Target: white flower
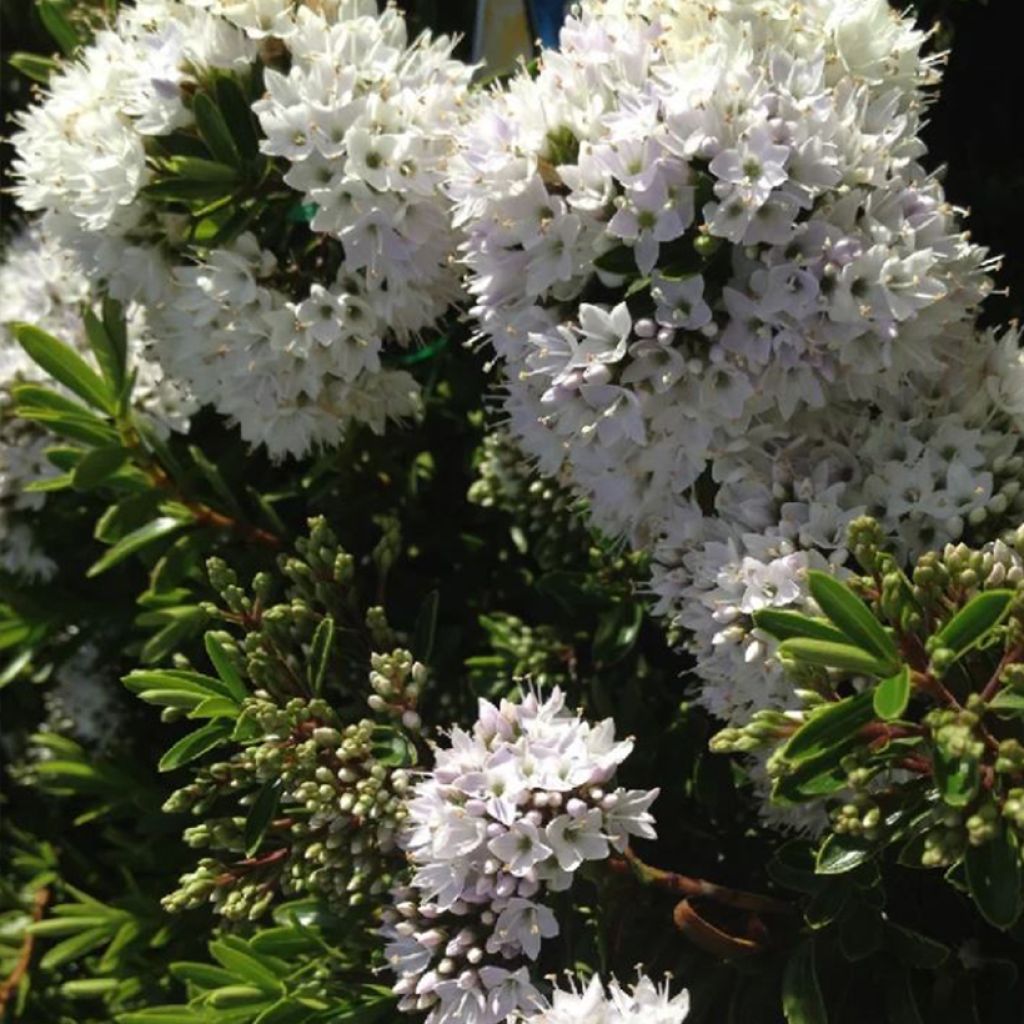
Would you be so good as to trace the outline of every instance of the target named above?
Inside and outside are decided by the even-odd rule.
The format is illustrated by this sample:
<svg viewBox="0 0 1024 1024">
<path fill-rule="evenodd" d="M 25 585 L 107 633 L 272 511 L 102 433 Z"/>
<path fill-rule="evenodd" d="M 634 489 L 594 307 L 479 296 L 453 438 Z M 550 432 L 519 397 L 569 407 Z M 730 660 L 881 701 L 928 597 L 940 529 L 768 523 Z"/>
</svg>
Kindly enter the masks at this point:
<svg viewBox="0 0 1024 1024">
<path fill-rule="evenodd" d="M 553 819 L 546 827 L 545 834 L 561 869 L 569 872 L 574 871 L 584 860 L 599 860 L 608 857 L 608 841 L 602 830 L 604 826 L 604 817 L 601 810 L 594 808 L 577 817 L 563 814 Z"/>
<path fill-rule="evenodd" d="M 574 978 L 569 989 L 556 988 L 548 1005 L 524 1019 L 531 1024 L 682 1024 L 688 1014 L 690 1006 L 688 992 L 684 990 L 675 996 L 670 996 L 668 981 L 659 987 L 643 974 L 628 992 L 613 979 L 606 990 L 600 978 L 595 974 L 585 988 L 580 988 Z"/>
<path fill-rule="evenodd" d="M 481 700 L 472 732 L 452 729 L 447 746 L 437 748 L 433 770 L 416 783 L 408 799 L 405 827 L 399 841 L 414 868 L 409 888 L 396 891 L 384 931 L 403 1011 L 424 1007 L 432 999 L 428 1024 L 472 1019 L 480 1024 L 499 1024 L 514 1015 L 533 1011 L 541 1003 L 524 967 L 539 956 L 543 940 L 558 934 L 558 922 L 543 901 L 545 893 L 565 890 L 582 861 L 607 858 L 612 846 L 623 851 L 629 834 L 654 838 L 650 806 L 657 794 L 614 787 L 614 772 L 632 750 L 632 741 L 616 741 L 613 721 L 591 724 L 566 709 L 564 695 L 556 688 L 545 698 L 528 691 L 519 702 Z M 597 337 L 629 330 L 600 310 L 590 324 Z M 412 936 L 424 951 L 419 955 L 408 940 Z"/>
</svg>

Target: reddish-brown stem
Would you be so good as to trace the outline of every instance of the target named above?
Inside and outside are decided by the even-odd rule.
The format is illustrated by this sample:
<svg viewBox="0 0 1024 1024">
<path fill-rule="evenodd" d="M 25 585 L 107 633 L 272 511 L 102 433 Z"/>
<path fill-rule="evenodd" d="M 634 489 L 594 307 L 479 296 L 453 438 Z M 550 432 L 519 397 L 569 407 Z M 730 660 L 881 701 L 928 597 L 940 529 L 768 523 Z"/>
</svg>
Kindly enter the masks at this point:
<svg viewBox="0 0 1024 1024">
<path fill-rule="evenodd" d="M 15 965 L 7 979 L 0 986 L 0 1016 L 5 1011 L 7 1004 L 11 997 L 17 990 L 19 985 L 29 968 L 34 949 L 35 935 L 30 931 L 26 931 Z M 50 897 L 49 889 L 41 888 L 35 893 L 33 901 L 32 919 L 33 923 L 40 921 Z"/>
<path fill-rule="evenodd" d="M 1019 646 L 1006 650 L 997 667 L 981 692 L 981 700 L 987 703 L 994 697 L 1000 686 L 1000 679 L 1007 666 L 1024 657 L 1024 647 Z"/>
<path fill-rule="evenodd" d="M 647 865 L 628 848 L 621 857 L 612 856 L 607 863 L 612 872 L 633 877 L 643 885 L 656 887 L 680 896 L 707 898 L 724 905 L 746 910 L 773 913 L 793 913 L 793 908 L 788 904 L 770 897 L 732 889 L 701 879 L 694 878 Z"/>
</svg>

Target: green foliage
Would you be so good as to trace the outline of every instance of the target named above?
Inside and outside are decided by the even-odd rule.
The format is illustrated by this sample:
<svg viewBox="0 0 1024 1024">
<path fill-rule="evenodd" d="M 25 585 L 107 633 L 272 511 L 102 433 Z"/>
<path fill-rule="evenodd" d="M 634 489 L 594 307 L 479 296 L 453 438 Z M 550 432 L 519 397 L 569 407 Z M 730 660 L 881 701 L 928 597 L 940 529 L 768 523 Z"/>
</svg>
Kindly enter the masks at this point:
<svg viewBox="0 0 1024 1024">
<path fill-rule="evenodd" d="M 798 716 L 761 715 L 747 728 L 719 733 L 716 750 L 750 750 L 765 742 L 776 747 L 769 761 L 776 799 L 783 802 L 828 802 L 832 828 L 817 852 L 816 871 L 826 875 L 841 875 L 892 851 L 901 864 L 945 869 L 948 880 L 963 887 L 987 922 L 1003 931 L 1015 927 L 1024 909 L 1021 856 L 1024 821 L 1021 811 L 1024 777 L 1023 712 L 1016 699 L 1024 679 L 1024 585 L 1013 551 L 1024 552 L 1024 527 L 1004 543 L 974 552 L 962 544 L 922 558 L 907 575 L 876 545 L 877 527 L 868 519 L 852 523 L 850 545 L 869 574 L 845 584 L 820 573 L 810 573 L 810 593 L 845 640 L 822 639 L 820 621 L 795 615 L 759 614 L 756 624 L 779 640 L 779 653 L 804 685 L 805 708 Z"/>
</svg>

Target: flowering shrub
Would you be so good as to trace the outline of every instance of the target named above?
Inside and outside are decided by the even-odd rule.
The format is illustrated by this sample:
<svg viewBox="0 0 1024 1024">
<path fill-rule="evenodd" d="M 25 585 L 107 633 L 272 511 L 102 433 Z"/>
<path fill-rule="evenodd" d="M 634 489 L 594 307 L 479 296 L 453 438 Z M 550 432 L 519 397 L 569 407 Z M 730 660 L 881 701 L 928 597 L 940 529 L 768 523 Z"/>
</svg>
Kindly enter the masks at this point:
<svg viewBox="0 0 1024 1024">
<path fill-rule="evenodd" d="M 238 421 L 247 440 L 265 444 L 272 454 L 303 454 L 319 442 L 336 443 L 347 419 L 368 423 L 380 431 L 386 419 L 416 412 L 417 387 L 405 371 L 381 363 L 384 337 L 401 347 L 437 320 L 458 293 L 451 258 L 455 241 L 439 185 L 470 70 L 448 58 L 449 42 L 422 37 L 409 47 L 401 15 L 361 0 L 295 7 L 287 1 L 255 6 L 158 0 L 127 7 L 52 81 L 42 102 L 25 113 L 15 141 L 18 198 L 25 209 L 43 211 L 46 230 L 80 258 L 89 277 L 120 300 L 142 299 L 158 327 L 156 353 L 174 378 L 187 382 L 197 398 Z"/>
<path fill-rule="evenodd" d="M 411 33 L 399 7 L 367 0 L 34 0 L 60 56 L 19 53 L 11 62 L 38 82 L 12 131 L 12 192 L 21 210 L 0 264 L 0 688 L 4 689 L 0 1018 L 36 1024 L 331 1024 L 405 1019 L 433 1024 L 916 1024 L 1019 1024 L 1024 886 L 1024 351 L 1018 326 L 993 326 L 997 261 L 966 230 L 923 141 L 944 59 L 930 33 L 880 0 L 583 0 L 568 12 L 559 45 L 501 80 L 458 60 L 458 39 Z M 451 23 L 453 11 L 416 3 L 408 24 Z"/>
</svg>

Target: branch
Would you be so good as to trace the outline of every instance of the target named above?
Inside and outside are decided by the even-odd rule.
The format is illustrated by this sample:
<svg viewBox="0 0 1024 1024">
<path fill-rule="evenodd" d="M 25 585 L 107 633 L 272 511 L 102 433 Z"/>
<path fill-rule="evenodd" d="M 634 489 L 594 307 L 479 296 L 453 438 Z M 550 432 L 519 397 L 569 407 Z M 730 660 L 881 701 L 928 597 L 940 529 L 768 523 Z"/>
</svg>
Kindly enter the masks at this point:
<svg viewBox="0 0 1024 1024">
<path fill-rule="evenodd" d="M 22 979 L 29 968 L 34 948 L 35 936 L 33 932 L 27 930 L 23 939 L 18 959 L 10 975 L 0 986 L 0 1015 L 4 1012 L 11 996 L 17 990 Z M 40 921 L 50 897 L 49 889 L 41 888 L 34 894 L 32 918 L 33 923 Z"/>
<path fill-rule="evenodd" d="M 795 912 L 793 907 L 787 903 L 770 897 L 732 889 L 702 879 L 698 879 L 647 865 L 628 848 L 621 857 L 611 857 L 608 862 L 609 867 L 614 873 L 633 876 L 641 885 L 657 887 L 671 893 L 686 897 L 703 897 L 724 905 L 744 910 L 781 914 L 790 914 Z"/>
</svg>

